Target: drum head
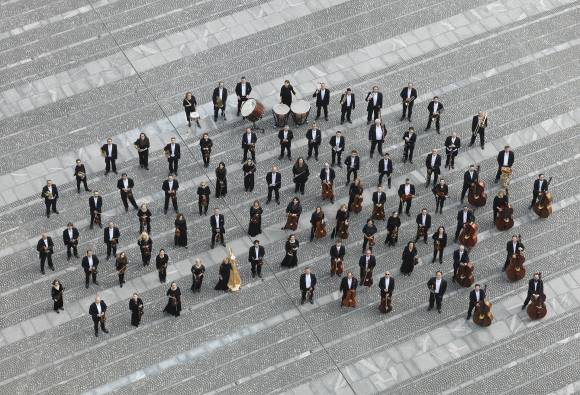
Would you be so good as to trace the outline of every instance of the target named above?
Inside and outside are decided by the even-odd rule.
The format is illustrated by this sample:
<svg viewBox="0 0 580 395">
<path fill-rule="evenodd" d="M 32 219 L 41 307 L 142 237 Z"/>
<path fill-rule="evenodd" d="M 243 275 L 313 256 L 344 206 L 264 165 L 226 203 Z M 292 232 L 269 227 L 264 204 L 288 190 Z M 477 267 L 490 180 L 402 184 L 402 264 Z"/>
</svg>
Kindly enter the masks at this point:
<svg viewBox="0 0 580 395">
<path fill-rule="evenodd" d="M 276 104 L 273 108 L 273 110 L 276 114 L 281 115 L 285 115 L 289 113 L 291 108 L 286 105 L 281 103 L 280 104 Z"/>
<path fill-rule="evenodd" d="M 309 111 L 311 106 L 309 102 L 302 100 L 297 100 L 291 104 L 291 109 L 293 113 L 299 114 L 303 114 Z"/>
<path fill-rule="evenodd" d="M 254 99 L 247 99 L 242 105 L 241 110 L 241 114 L 244 118 L 245 117 L 249 116 L 254 110 L 256 106 L 256 100 Z"/>
<path fill-rule="evenodd" d="M 193 121 L 200 119 L 200 116 L 198 112 L 192 112 L 191 114 L 190 112 L 190 116 L 191 120 L 195 120 Z"/>
</svg>

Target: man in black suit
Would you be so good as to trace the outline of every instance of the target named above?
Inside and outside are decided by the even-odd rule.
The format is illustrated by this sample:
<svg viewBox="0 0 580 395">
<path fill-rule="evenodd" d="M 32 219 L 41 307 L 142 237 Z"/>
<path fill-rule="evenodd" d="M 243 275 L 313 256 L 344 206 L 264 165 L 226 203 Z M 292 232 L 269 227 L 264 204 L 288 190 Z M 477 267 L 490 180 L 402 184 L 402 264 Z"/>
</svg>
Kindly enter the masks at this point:
<svg viewBox="0 0 580 395">
<path fill-rule="evenodd" d="M 353 276 L 352 272 L 348 272 L 346 277 L 342 278 L 339 290 L 342 291 L 342 301 L 344 301 L 345 300 L 347 295 L 347 291 L 351 289 L 356 290 L 356 289 L 358 285 L 358 280 L 354 277 Z"/>
<path fill-rule="evenodd" d="M 247 100 L 251 92 L 252 88 L 250 83 L 246 81 L 246 77 L 242 76 L 240 82 L 236 83 L 235 92 L 237 96 L 238 100 L 237 109 L 237 116 L 240 116 L 241 107 L 243 103 Z"/>
<path fill-rule="evenodd" d="M 417 136 L 413 127 L 411 127 L 403 134 L 404 146 L 403 159 L 403 163 L 407 162 L 408 159 L 411 164 L 413 163 L 413 154 L 415 146 Z"/>
<path fill-rule="evenodd" d="M 318 161 L 319 147 L 321 143 L 321 130 L 317 126 L 316 122 L 313 122 L 310 129 L 308 129 L 306 133 L 306 137 L 308 142 L 308 150 L 307 161 L 312 157 L 312 151 L 314 151 L 315 160 Z"/>
<path fill-rule="evenodd" d="M 278 172 L 278 168 L 276 166 L 272 166 L 271 172 L 267 172 L 266 179 L 268 189 L 267 202 L 265 203 L 270 203 L 272 196 L 273 191 L 275 195 L 276 204 L 280 204 L 279 198 L 280 198 L 279 194 L 279 190 L 281 187 L 281 173 Z"/>
<path fill-rule="evenodd" d="M 402 115 L 400 119 L 402 122 L 407 114 L 409 123 L 411 121 L 412 111 L 413 109 L 414 101 L 417 97 L 417 92 L 412 83 L 408 83 L 408 87 L 402 89 L 400 96 L 402 100 Z"/>
<path fill-rule="evenodd" d="M 415 243 L 417 242 L 420 237 L 423 237 L 425 244 L 427 244 L 428 232 L 430 228 L 431 224 L 431 217 L 426 208 L 422 208 L 420 215 L 419 213 L 416 218 L 417 230 L 416 234 Z"/>
<path fill-rule="evenodd" d="M 378 86 L 373 86 L 372 91 L 368 93 L 365 99 L 367 102 L 367 126 L 372 122 L 370 121 L 380 117 L 380 113 L 383 103 L 383 95 L 379 90 Z"/>
<path fill-rule="evenodd" d="M 105 326 L 105 315 L 107 308 L 107 306 L 104 301 L 101 300 L 100 296 L 96 296 L 95 301 L 90 305 L 89 310 L 89 314 L 92 318 L 94 325 L 95 336 L 98 337 L 98 333 L 99 323 L 100 323 L 101 330 L 105 333 L 109 332 Z"/>
<path fill-rule="evenodd" d="M 502 271 L 505 271 L 509 263 L 510 259 L 519 253 L 524 253 L 522 252 L 526 249 L 521 241 L 521 237 L 517 235 L 513 235 L 512 240 L 507 242 L 506 247 L 507 255 L 506 260 L 502 269 Z"/>
<path fill-rule="evenodd" d="M 253 279 L 257 275 L 262 279 L 261 270 L 262 272 L 263 259 L 265 255 L 265 251 L 264 247 L 260 245 L 260 240 L 256 239 L 253 244 L 254 244 L 249 250 L 248 255 L 248 259 L 251 265 L 251 271 Z"/>
<path fill-rule="evenodd" d="M 168 160 L 169 174 L 175 174 L 177 177 L 178 171 L 178 163 L 180 159 L 180 144 L 176 142 L 176 138 L 172 136 L 170 142 L 164 148 L 164 152 Z"/>
<path fill-rule="evenodd" d="M 104 242 L 107 247 L 107 253 L 106 260 L 110 259 L 111 255 L 116 256 L 117 246 L 119 242 L 120 234 L 119 228 L 114 226 L 113 222 L 110 221 L 107 228 L 104 231 Z"/>
<path fill-rule="evenodd" d="M 117 154 L 117 144 L 112 144 L 112 138 L 108 138 L 106 144 L 101 146 L 101 152 L 105 159 L 105 164 L 106 166 L 104 175 L 106 175 L 111 171 L 117 174 L 116 166 Z"/>
<path fill-rule="evenodd" d="M 379 282 L 380 294 L 381 299 L 388 297 L 392 297 L 393 292 L 395 287 L 395 281 L 393 277 L 392 279 L 389 271 L 385 271 L 384 276 L 380 278 Z M 391 308 L 387 307 L 387 313 L 391 311 Z"/>
<path fill-rule="evenodd" d="M 280 155 L 278 158 L 279 160 L 283 159 L 285 150 L 287 151 L 287 155 L 289 160 L 291 160 L 291 142 L 293 138 L 293 133 L 287 124 L 282 130 L 279 130 L 278 136 L 280 143 Z"/>
<path fill-rule="evenodd" d="M 334 169 L 332 169 L 328 163 L 325 163 L 325 167 L 321 169 L 321 171 L 319 177 L 322 183 L 326 183 L 326 184 L 330 185 L 331 190 L 333 190 L 334 181 L 335 177 L 335 173 Z M 334 193 L 333 193 L 330 199 L 332 204 L 333 202 L 334 204 Z M 324 195 L 323 198 L 324 200 Z"/>
<path fill-rule="evenodd" d="M 478 173 L 475 168 L 475 165 L 471 164 L 470 164 L 468 169 L 464 174 L 463 181 L 463 185 L 461 195 L 461 203 L 463 203 L 465 196 L 471 185 L 472 185 L 478 181 Z"/>
<path fill-rule="evenodd" d="M 49 219 L 52 209 L 52 213 L 59 214 L 59 213 L 56 207 L 56 204 L 59 196 L 57 187 L 52 180 L 47 180 L 47 184 L 43 187 L 41 192 L 41 196 L 44 200 L 46 208 L 46 215 Z"/>
<path fill-rule="evenodd" d="M 251 128 L 247 127 L 244 134 L 242 135 L 241 144 L 243 151 L 243 158 L 241 163 L 246 163 L 248 156 L 248 151 L 250 152 L 252 160 L 255 164 L 256 158 L 255 160 L 256 154 L 256 148 L 257 136 L 255 132 L 253 132 Z"/>
<path fill-rule="evenodd" d="M 382 125 L 380 119 L 375 119 L 374 124 L 369 128 L 368 135 L 368 139 L 371 143 L 370 154 L 370 158 L 372 159 L 376 146 L 378 152 L 381 156 L 383 155 L 382 146 L 384 142 L 386 137 L 387 131 L 383 123 Z"/>
<path fill-rule="evenodd" d="M 499 152 L 497 158 L 498 168 L 495 179 L 496 184 L 499 180 L 501 175 L 501 171 L 502 167 L 506 167 L 511 168 L 513 164 L 515 159 L 514 154 L 509 145 L 504 146 L 504 150 Z"/>
<path fill-rule="evenodd" d="M 482 150 L 484 149 L 485 141 L 485 129 L 488 125 L 487 120 L 487 112 L 480 111 L 477 115 L 473 116 L 472 121 L 472 134 L 471 139 L 469 144 L 470 148 L 475 143 L 478 133 L 480 138 L 480 145 Z"/>
<path fill-rule="evenodd" d="M 36 250 L 39 252 L 40 265 L 41 273 L 45 275 L 45 262 L 47 262 L 50 269 L 54 271 L 55 270 L 53 264 L 52 259 L 52 255 L 54 252 L 54 246 L 53 241 L 51 237 L 49 237 L 47 233 L 43 233 L 37 244 Z"/>
<path fill-rule="evenodd" d="M 214 122 L 217 122 L 218 114 L 221 108 L 222 116 L 225 122 L 226 119 L 225 110 L 228 93 L 227 89 L 224 86 L 224 82 L 220 81 L 218 85 L 214 90 L 212 96 L 212 100 L 214 108 Z"/>
<path fill-rule="evenodd" d="M 545 179 L 545 178 L 544 174 L 539 174 L 537 179 L 534 181 L 533 190 L 533 198 L 529 208 L 530 209 L 535 205 L 539 195 L 542 194 L 546 193 L 548 190 L 548 183 Z"/>
<path fill-rule="evenodd" d="M 311 304 L 313 304 L 313 295 L 317 281 L 315 274 L 311 273 L 311 269 L 308 267 L 306 267 L 303 274 L 301 274 L 299 282 L 301 293 L 301 306 L 305 302 L 307 293 L 308 295 L 308 299 Z"/>
<path fill-rule="evenodd" d="M 355 96 L 352 92 L 351 88 L 347 88 L 346 92 L 341 95 L 340 103 L 341 105 L 341 124 L 344 124 L 345 118 L 346 117 L 347 122 L 352 123 L 351 118 L 351 113 L 355 108 Z"/>
<path fill-rule="evenodd" d="M 454 169 L 454 162 L 455 158 L 458 154 L 461 145 L 461 141 L 456 132 L 453 132 L 452 135 L 447 137 L 445 141 L 446 155 L 446 162 L 445 167 L 450 169 Z"/>
<path fill-rule="evenodd" d="M 345 139 L 342 135 L 340 131 L 337 131 L 335 135 L 330 139 L 329 143 L 331 147 L 331 153 L 332 157 L 331 166 L 334 166 L 336 162 L 340 168 L 342 166 L 341 155 L 345 148 Z"/>
<path fill-rule="evenodd" d="M 317 114 L 315 119 L 318 120 L 321 114 L 321 107 L 324 111 L 324 116 L 326 121 L 328 121 L 328 107 L 330 96 L 330 91 L 326 88 L 325 83 L 320 83 L 320 88 L 316 89 L 312 97 L 315 97 L 316 99 Z"/>
<path fill-rule="evenodd" d="M 442 299 L 446 291 L 447 285 L 446 280 L 442 279 L 442 271 L 437 271 L 434 278 L 433 276 L 428 282 L 427 285 L 430 292 L 429 300 L 429 304 L 428 311 L 432 310 L 436 302 L 438 312 L 441 314 L 441 309 Z"/>
<path fill-rule="evenodd" d="M 378 170 L 379 175 L 378 182 L 379 187 L 382 185 L 383 178 L 386 174 L 387 178 L 388 189 L 392 188 L 391 187 L 391 175 L 393 171 L 393 162 L 390 157 L 390 153 L 384 153 L 383 158 L 379 161 Z"/>
<path fill-rule="evenodd" d="M 84 165 L 80 159 L 76 159 L 76 163 L 73 175 L 75 176 L 77 188 L 77 193 L 81 194 L 80 193 L 80 190 L 81 182 L 84 186 L 84 188 L 86 192 L 90 192 L 91 191 L 88 187 L 87 182 L 87 175 L 86 170 Z"/>
<path fill-rule="evenodd" d="M 410 211 L 412 199 L 415 195 L 415 189 L 414 185 L 410 183 L 410 179 L 406 178 L 405 183 L 400 185 L 398 191 L 398 195 L 400 199 L 398 211 L 399 216 L 402 212 L 404 202 L 406 206 L 405 209 L 405 213 L 410 217 Z"/>
<path fill-rule="evenodd" d="M 335 245 L 331 246 L 330 250 L 331 264 L 331 278 L 336 274 L 340 277 L 342 274 L 342 270 L 336 270 L 339 269 L 337 265 L 333 265 L 333 259 L 339 259 L 343 260 L 346 253 L 346 248 L 342 243 L 340 238 L 338 238 Z"/>
<path fill-rule="evenodd" d="M 428 188 L 431 179 L 431 175 L 433 175 L 433 187 L 437 186 L 437 182 L 440 172 L 440 168 L 442 160 L 441 156 L 438 153 L 438 149 L 432 149 L 431 153 L 426 156 L 425 165 L 427 170 L 425 187 Z"/>
<path fill-rule="evenodd" d="M 216 237 L 220 237 L 219 238 L 221 245 L 225 247 L 225 226 L 224 215 L 220 214 L 219 209 L 215 208 L 213 214 L 210 218 L 210 224 L 212 229 L 211 248 L 213 249 L 216 241 Z"/>
<path fill-rule="evenodd" d="M 366 276 L 369 275 L 372 277 L 373 270 L 376 265 L 376 259 L 371 250 L 367 249 L 364 254 L 359 258 L 360 278 L 363 283 Z"/>
<path fill-rule="evenodd" d="M 469 299 L 470 299 L 469 304 L 466 320 L 468 320 L 471 318 L 473 310 L 479 304 L 484 302 L 486 295 L 484 290 L 480 289 L 480 284 L 475 284 L 474 289 L 470 292 Z"/>
<path fill-rule="evenodd" d="M 465 224 L 472 222 L 475 222 L 475 217 L 472 210 L 470 210 L 468 206 L 463 206 L 463 209 L 458 211 L 457 216 L 457 225 L 455 234 L 454 239 L 455 242 L 457 242 L 459 235 Z"/>
<path fill-rule="evenodd" d="M 440 116 L 443 110 L 443 106 L 441 102 L 439 102 L 439 97 L 435 96 L 432 101 L 428 105 L 429 117 L 427 127 L 426 125 L 425 131 L 429 130 L 431 126 L 433 120 L 435 120 L 437 134 L 441 133 L 440 132 Z"/>
<path fill-rule="evenodd" d="M 537 272 L 533 274 L 533 278 L 529 280 L 528 287 L 528 291 L 527 296 L 522 307 L 523 311 L 529 303 L 533 295 L 537 295 L 545 301 L 545 296 L 543 286 L 543 281 L 541 278 L 541 273 Z"/>
<path fill-rule="evenodd" d="M 99 262 L 97 255 L 93 255 L 93 251 L 89 249 L 86 253 L 82 260 L 81 265 L 84 270 L 85 274 L 85 288 L 89 289 L 89 280 L 92 276 L 92 281 L 94 285 L 99 285 L 97 281 L 97 269 Z"/>
<path fill-rule="evenodd" d="M 93 196 L 89 198 L 90 223 L 89 227 L 92 229 L 95 223 L 102 229 L 102 219 L 101 215 L 102 211 L 102 198 L 99 194 L 99 191 L 94 191 Z"/>
<path fill-rule="evenodd" d="M 353 174 L 353 180 L 356 180 L 358 173 L 359 168 L 360 170 L 360 156 L 359 158 L 358 153 L 356 150 L 352 150 L 350 156 L 345 159 L 345 164 L 347 168 L 347 176 L 346 180 L 345 185 L 349 185 L 350 181 L 351 174 Z"/>
<path fill-rule="evenodd" d="M 132 189 L 134 186 L 134 181 L 130 178 L 128 178 L 127 174 L 123 172 L 122 178 L 118 180 L 117 184 L 117 188 L 119 189 L 124 208 L 127 213 L 128 209 L 128 200 L 137 211 L 138 207 L 133 194 Z"/>
<path fill-rule="evenodd" d="M 169 175 L 167 179 L 162 184 L 162 189 L 165 195 L 164 208 L 164 214 L 167 214 L 168 206 L 170 198 L 175 212 L 178 212 L 177 193 L 179 188 L 179 184 L 178 180 L 171 175 Z"/>
<path fill-rule="evenodd" d="M 384 214 L 384 205 L 386 202 L 386 194 L 382 185 L 378 185 L 377 189 L 372 195 L 372 199 L 373 205 L 376 206 L 383 207 L 383 212 Z M 377 219 L 379 218 L 374 218 Z"/>
<path fill-rule="evenodd" d="M 79 258 L 77 246 L 78 248 L 79 233 L 78 229 L 74 226 L 72 222 L 69 222 L 66 229 L 63 232 L 63 242 L 67 249 L 67 261 L 70 261 L 73 252 L 76 258 Z M 70 252 L 72 248 L 72 253 Z"/>
<path fill-rule="evenodd" d="M 469 261 L 469 255 L 467 250 L 466 250 L 464 245 L 460 244 L 458 249 L 453 252 L 453 274 L 452 281 L 455 282 L 456 280 L 457 273 L 458 269 L 461 264 L 467 264 Z"/>
</svg>

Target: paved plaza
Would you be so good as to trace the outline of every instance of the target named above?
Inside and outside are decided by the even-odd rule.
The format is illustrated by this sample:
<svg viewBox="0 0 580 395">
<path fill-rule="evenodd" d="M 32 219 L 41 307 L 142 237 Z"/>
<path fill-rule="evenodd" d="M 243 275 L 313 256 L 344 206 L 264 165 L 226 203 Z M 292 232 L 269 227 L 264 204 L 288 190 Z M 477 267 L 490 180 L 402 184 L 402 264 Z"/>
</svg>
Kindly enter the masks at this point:
<svg viewBox="0 0 580 395">
<path fill-rule="evenodd" d="M 350 394 L 570 394 L 580 392 L 580 178 L 580 4 L 573 0 L 85 0 L 0 0 L 0 313 L 0 394 Z M 336 168 L 335 203 L 321 200 L 318 173 L 331 156 L 328 140 L 340 129 L 346 137 L 346 151 L 357 149 L 361 155 L 360 177 L 365 187 L 363 213 L 351 216 L 345 268 L 357 274 L 362 242 L 361 230 L 372 210 L 371 196 L 377 184 L 378 157 L 370 159 L 365 95 L 376 84 L 384 94 L 383 119 L 387 128 L 386 149 L 394 160 L 393 189 L 387 189 L 387 214 L 398 207 L 397 187 L 409 176 L 418 189 L 409 218 L 403 214 L 398 245 L 387 248 L 385 223 L 379 221 L 374 286 L 358 288 L 356 309 L 340 308 L 339 279 L 329 274 L 330 237 L 309 242 L 311 212 L 321 205 L 332 229 L 337 208 L 348 201 L 345 168 Z M 280 268 L 289 231 L 281 230 L 286 218 L 285 207 L 294 195 L 290 160 L 278 160 L 279 144 L 271 113 L 284 79 L 292 81 L 297 97 L 311 102 L 310 122 L 316 113 L 312 94 L 322 80 L 331 91 L 328 121 L 319 121 L 323 136 L 319 161 L 309 159 L 310 174 L 296 237 L 300 242 L 297 268 Z M 480 239 L 470 254 L 477 283 L 486 284 L 495 320 L 488 329 L 465 320 L 470 291 L 451 282 L 454 231 L 464 171 L 470 163 L 480 163 L 488 194 L 487 206 L 475 209 Z M 167 284 L 160 284 L 154 265 L 143 267 L 137 245 L 138 219 L 132 208 L 126 214 L 116 187 L 118 175 L 104 175 L 105 163 L 98 149 L 111 136 L 119 148 L 118 170 L 134 178 L 136 201 L 151 204 L 153 251 L 164 247 L 170 257 Z M 264 104 L 267 114 L 258 123 L 266 132 L 258 133 L 256 187 L 253 193 L 244 192 L 240 140 L 248 121 L 236 116 L 234 87 L 242 75 L 253 85 L 252 96 Z M 89 229 L 88 192 L 77 193 L 73 173 L 76 157 L 86 164 L 89 187 L 103 195 L 103 221 L 113 221 L 121 230 L 120 249 L 130 257 L 125 287 L 119 288 L 113 260 L 106 261 L 101 229 Z M 211 182 L 211 207 L 219 207 L 225 216 L 227 245 L 238 258 L 243 287 L 239 293 L 215 292 L 219 265 L 228 252 L 220 246 L 210 250 L 210 219 L 197 213 L 197 186 L 204 180 Z M 402 248 L 416 233 L 415 217 L 424 206 L 432 213 L 434 227 L 444 225 L 451 239 L 442 264 L 431 263 L 432 245 L 418 244 L 420 262 L 410 277 L 399 275 Z M 246 233 L 252 201 L 266 202 L 266 174 L 274 163 L 282 172 L 281 204 L 265 204 L 260 239 L 267 251 L 263 278 L 252 278 L 247 257 L 252 240 Z M 174 247 L 174 211 L 164 215 L 162 184 L 168 173 L 163 148 L 174 135 L 181 144 L 179 205 L 189 224 L 189 249 Z M 443 214 L 434 214 L 435 200 L 425 184 L 425 158 L 432 148 L 443 148 L 445 137 L 456 131 L 463 141 L 454 169 L 441 172 L 451 188 Z M 515 150 L 515 161 L 509 194 L 514 210 L 515 228 L 500 233 L 493 224 L 491 202 L 500 187 L 494 183 L 497 153 L 507 144 Z M 92 247 L 100 260 L 98 284 L 85 289 L 80 259 L 67 260 L 61 234 L 70 221 L 80 230 L 79 254 Z M 502 272 L 506 241 L 521 233 L 526 250 L 527 278 L 511 284 Z M 535 271 L 542 271 L 549 315 L 533 322 L 521 308 L 527 292 L 527 281 Z M 553 215 L 543 220 L 528 209 L 534 180 L 540 171 L 553 178 L 550 188 L 554 196 Z M 427 311 L 427 280 L 441 269 L 449 283 L 441 314 Z M 88 307 L 98 293 L 108 305 L 108 333 L 95 337 Z M 472 116 L 482 109 L 489 112 L 485 150 L 468 146 Z M 380 315 L 378 279 L 388 269 L 396 280 L 392 313 Z M 54 270 L 41 275 L 36 244 L 44 231 L 55 240 Z M 298 278 L 307 265 L 319 277 L 313 304 L 301 305 Z M 412 122 L 400 121 L 400 91 L 411 80 L 418 90 Z M 428 102 L 437 94 L 444 105 L 441 134 L 425 130 Z M 58 214 L 46 219 L 40 193 L 48 178 L 59 187 Z M 222 79 L 229 92 L 226 120 L 213 121 L 212 91 Z M 170 281 L 176 281 L 183 293 L 180 318 L 162 313 Z M 181 102 L 187 90 L 196 95 L 201 127 L 187 125 Z M 149 171 L 140 168 L 133 143 L 142 131 L 151 139 Z M 340 124 L 340 95 L 351 86 L 357 101 L 351 123 Z M 140 328 L 130 326 L 129 296 L 137 290 L 143 299 L 146 310 Z M 411 124 L 418 132 L 414 163 L 402 163 L 403 134 Z M 215 166 L 222 161 L 227 165 L 228 195 L 214 199 Z M 192 293 L 190 266 L 199 257 L 208 270 L 200 293 Z M 58 277 L 64 286 L 64 311 L 57 315 L 52 309 L 50 282 Z M 307 155 L 306 128 L 289 123 L 294 132 L 293 159 Z M 210 168 L 203 168 L 198 140 L 205 131 L 214 142 Z"/>
</svg>

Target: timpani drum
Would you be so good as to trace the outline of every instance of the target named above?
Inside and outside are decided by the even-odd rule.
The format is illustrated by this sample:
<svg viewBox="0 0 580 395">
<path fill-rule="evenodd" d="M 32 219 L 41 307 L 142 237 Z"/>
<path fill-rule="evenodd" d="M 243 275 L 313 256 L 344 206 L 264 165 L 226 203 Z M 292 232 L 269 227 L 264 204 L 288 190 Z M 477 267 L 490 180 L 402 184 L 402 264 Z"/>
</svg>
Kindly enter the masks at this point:
<svg viewBox="0 0 580 395">
<path fill-rule="evenodd" d="M 287 123 L 289 117 L 290 111 L 290 107 L 284 104 L 280 103 L 275 105 L 272 110 L 276 128 L 277 127 L 284 127 Z"/>
<path fill-rule="evenodd" d="M 200 118 L 200 114 L 197 112 L 192 112 L 191 111 L 190 116 L 191 121 L 197 122 Z"/>
<path fill-rule="evenodd" d="M 307 122 L 307 120 L 311 107 L 310 103 L 304 100 L 297 100 L 291 104 L 292 117 L 296 125 L 301 125 Z"/>
<path fill-rule="evenodd" d="M 256 122 L 262 118 L 264 114 L 264 105 L 255 99 L 251 98 L 245 101 L 242 105 L 241 110 L 241 115 L 245 118 L 252 122 Z"/>
</svg>

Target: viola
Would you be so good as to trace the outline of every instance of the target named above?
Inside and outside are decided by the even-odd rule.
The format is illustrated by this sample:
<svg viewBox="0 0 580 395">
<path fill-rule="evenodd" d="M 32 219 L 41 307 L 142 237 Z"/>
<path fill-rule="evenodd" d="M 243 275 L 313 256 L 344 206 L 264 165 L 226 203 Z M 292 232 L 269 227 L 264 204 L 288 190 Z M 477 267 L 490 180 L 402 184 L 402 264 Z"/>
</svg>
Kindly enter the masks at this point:
<svg viewBox="0 0 580 395">
<path fill-rule="evenodd" d="M 514 224 L 513 215 L 513 207 L 509 204 L 503 204 L 498 207 L 498 215 L 495 224 L 497 229 L 501 231 L 506 230 L 512 228 Z"/>
<path fill-rule="evenodd" d="M 343 259 L 339 257 L 335 258 L 331 258 L 331 267 L 330 272 L 331 270 L 331 275 L 334 275 L 335 273 L 339 276 L 341 276 L 343 272 Z"/>
<path fill-rule="evenodd" d="M 460 265 L 457 271 L 456 280 L 460 286 L 466 288 L 471 286 L 475 281 L 473 273 L 474 269 L 474 265 L 469 261 L 466 265 Z"/>
<path fill-rule="evenodd" d="M 381 301 L 379 307 L 379 311 L 384 314 L 388 313 L 393 310 L 392 309 L 392 299 L 391 295 L 385 292 L 385 293 L 381 295 Z"/>
<path fill-rule="evenodd" d="M 533 205 L 533 210 L 539 217 L 543 218 L 547 218 L 551 215 L 552 211 L 552 194 L 549 192 L 545 192 L 539 196 L 537 202 Z"/>
<path fill-rule="evenodd" d="M 525 258 L 522 253 L 517 253 L 511 257 L 507 268 L 506 269 L 506 275 L 509 281 L 518 281 L 525 277 L 526 271 L 524 264 Z"/>
<path fill-rule="evenodd" d="M 320 239 L 326 236 L 327 232 L 325 228 L 324 220 L 321 219 L 315 223 L 315 231 L 314 233 L 316 238 L 319 239 Z"/>
<path fill-rule="evenodd" d="M 350 307 L 355 307 L 356 305 L 356 290 L 352 289 L 348 289 L 346 293 L 346 295 L 345 299 L 341 302 L 341 306 Z"/>
<path fill-rule="evenodd" d="M 477 304 L 474 310 L 473 321 L 476 325 L 483 327 L 487 327 L 491 325 L 494 317 L 491 311 L 492 303 L 486 299 Z"/>
<path fill-rule="evenodd" d="M 478 226 L 473 222 L 465 224 L 459 236 L 459 243 L 466 247 L 471 248 L 475 246 L 477 242 L 477 232 Z"/>
<path fill-rule="evenodd" d="M 545 295 L 533 294 L 531 301 L 527 308 L 527 313 L 530 319 L 533 320 L 540 319 L 546 316 L 547 312 L 545 301 Z"/>
<path fill-rule="evenodd" d="M 331 200 L 334 198 L 333 187 L 331 183 L 322 182 L 322 187 L 321 196 L 323 200 Z"/>
<path fill-rule="evenodd" d="M 384 220 L 385 218 L 384 205 L 382 204 L 375 204 L 373 207 L 372 218 L 375 220 Z"/>
</svg>

